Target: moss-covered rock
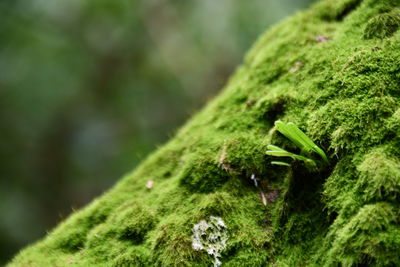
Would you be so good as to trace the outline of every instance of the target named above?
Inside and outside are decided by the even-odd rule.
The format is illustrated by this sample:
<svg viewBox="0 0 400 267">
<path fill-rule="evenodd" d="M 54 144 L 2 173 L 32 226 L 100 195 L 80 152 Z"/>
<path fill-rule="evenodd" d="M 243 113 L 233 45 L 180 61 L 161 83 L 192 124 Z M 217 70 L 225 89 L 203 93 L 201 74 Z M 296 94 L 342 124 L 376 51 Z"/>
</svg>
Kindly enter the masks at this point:
<svg viewBox="0 0 400 267">
<path fill-rule="evenodd" d="M 211 216 L 219 216 L 226 225 L 230 237 L 220 258 L 224 266 L 394 266 L 400 263 L 400 60 L 399 1 L 389 0 L 326 0 L 316 4 L 308 10 L 297 14 L 271 29 L 258 40 L 222 93 L 183 127 L 171 141 L 148 158 L 137 170 L 123 178 L 115 187 L 85 208 L 76 212 L 42 240 L 19 253 L 8 266 L 211 266 L 214 259 L 205 251 L 192 249 L 192 227 Z M 294 122 L 330 156 L 330 164 L 312 171 L 300 162 L 293 162 L 290 167 L 271 165 L 271 158 L 265 154 L 269 143 L 296 152 L 296 147 L 273 128 L 274 120 Z"/>
</svg>

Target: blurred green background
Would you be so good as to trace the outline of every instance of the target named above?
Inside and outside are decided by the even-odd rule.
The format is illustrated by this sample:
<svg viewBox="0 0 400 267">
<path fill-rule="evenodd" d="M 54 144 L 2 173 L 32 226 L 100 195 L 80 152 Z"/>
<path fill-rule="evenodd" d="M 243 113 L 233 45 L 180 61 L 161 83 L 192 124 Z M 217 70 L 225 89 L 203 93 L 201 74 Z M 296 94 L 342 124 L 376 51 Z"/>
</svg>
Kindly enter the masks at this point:
<svg viewBox="0 0 400 267">
<path fill-rule="evenodd" d="M 5 262 L 22 247 L 40 238 L 73 210 L 79 208 L 111 186 L 125 173 L 134 168 L 146 155 L 173 135 L 175 130 L 221 88 L 242 59 L 245 52 L 259 35 L 270 25 L 300 9 L 308 6 L 312 0 L 145 0 L 0 0 L 0 206 L 1 210 L 0 231 L 0 264 Z"/>
</svg>

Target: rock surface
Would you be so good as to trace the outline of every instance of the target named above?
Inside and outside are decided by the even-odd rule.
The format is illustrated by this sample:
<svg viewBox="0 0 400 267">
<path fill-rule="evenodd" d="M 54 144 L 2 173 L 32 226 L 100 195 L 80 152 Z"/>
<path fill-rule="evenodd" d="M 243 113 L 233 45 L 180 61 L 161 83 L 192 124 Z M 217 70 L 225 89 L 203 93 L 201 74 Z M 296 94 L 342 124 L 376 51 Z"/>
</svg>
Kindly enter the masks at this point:
<svg viewBox="0 0 400 267">
<path fill-rule="evenodd" d="M 380 266 L 397 265 L 400 261 L 400 57 L 400 2 L 391 0 L 325 0 L 288 19 L 271 29 L 258 40 L 220 95 L 183 127 L 172 140 L 153 154 L 135 171 L 127 175 L 111 190 L 68 218 L 42 240 L 19 253 L 8 266 L 213 266 L 214 258 L 205 251 L 192 249 L 193 226 L 213 215 L 224 220 L 229 237 L 219 259 L 223 266 L 351 266 L 359 265 Z M 277 119 L 294 123 L 322 148 L 330 158 L 330 165 L 312 171 L 300 162 L 291 162 L 291 167 L 271 165 L 272 157 L 265 155 L 267 145 L 273 144 L 295 152 L 295 146 L 272 127 Z"/>
</svg>

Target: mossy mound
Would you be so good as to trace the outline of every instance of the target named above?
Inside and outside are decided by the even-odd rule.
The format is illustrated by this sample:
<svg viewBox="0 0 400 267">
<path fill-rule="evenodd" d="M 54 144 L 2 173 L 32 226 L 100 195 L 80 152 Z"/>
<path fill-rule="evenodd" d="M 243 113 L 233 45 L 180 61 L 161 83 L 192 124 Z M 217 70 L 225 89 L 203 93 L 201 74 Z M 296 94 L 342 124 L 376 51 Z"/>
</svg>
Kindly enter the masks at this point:
<svg viewBox="0 0 400 267">
<path fill-rule="evenodd" d="M 212 216 L 218 216 L 225 222 L 229 235 L 226 249 L 222 251 L 221 260 L 224 266 L 392 266 L 400 264 L 400 60 L 399 1 L 387 0 L 328 0 L 319 3 L 279 24 L 260 38 L 221 94 L 181 129 L 175 138 L 151 156 L 135 171 L 127 176 L 111 190 L 83 210 L 76 212 L 41 241 L 22 251 L 8 266 L 211 266 L 214 259 L 205 252 L 192 249 L 192 226 Z M 300 162 L 293 162 L 290 167 L 270 165 L 272 158 L 265 154 L 267 144 L 275 144 L 294 152 L 296 148 L 272 127 L 276 119 L 294 122 L 330 156 L 330 164 L 319 170 L 310 170 Z M 155 183 L 146 186 L 149 180 Z"/>
</svg>

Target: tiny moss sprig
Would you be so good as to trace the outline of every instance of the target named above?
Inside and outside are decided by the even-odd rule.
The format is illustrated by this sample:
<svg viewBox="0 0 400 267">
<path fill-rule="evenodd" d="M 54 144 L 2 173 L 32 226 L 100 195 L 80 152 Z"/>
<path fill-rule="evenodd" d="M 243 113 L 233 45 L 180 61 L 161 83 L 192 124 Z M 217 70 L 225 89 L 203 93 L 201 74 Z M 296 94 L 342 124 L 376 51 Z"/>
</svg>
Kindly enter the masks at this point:
<svg viewBox="0 0 400 267">
<path fill-rule="evenodd" d="M 310 158 L 312 152 L 317 153 L 322 159 L 325 163 L 329 163 L 328 158 L 323 150 L 316 145 L 313 141 L 292 122 L 286 123 L 279 121 L 275 121 L 275 125 L 276 129 L 286 137 L 292 141 L 301 151 L 300 155 L 293 153 L 274 145 L 268 145 L 267 148 L 270 149 L 266 152 L 268 156 L 269 155 L 279 157 L 289 157 L 295 160 L 300 160 L 304 162 L 307 166 L 312 167 L 317 167 L 317 160 Z M 290 166 L 288 163 L 280 161 L 272 161 L 271 164 L 283 166 Z"/>
</svg>

